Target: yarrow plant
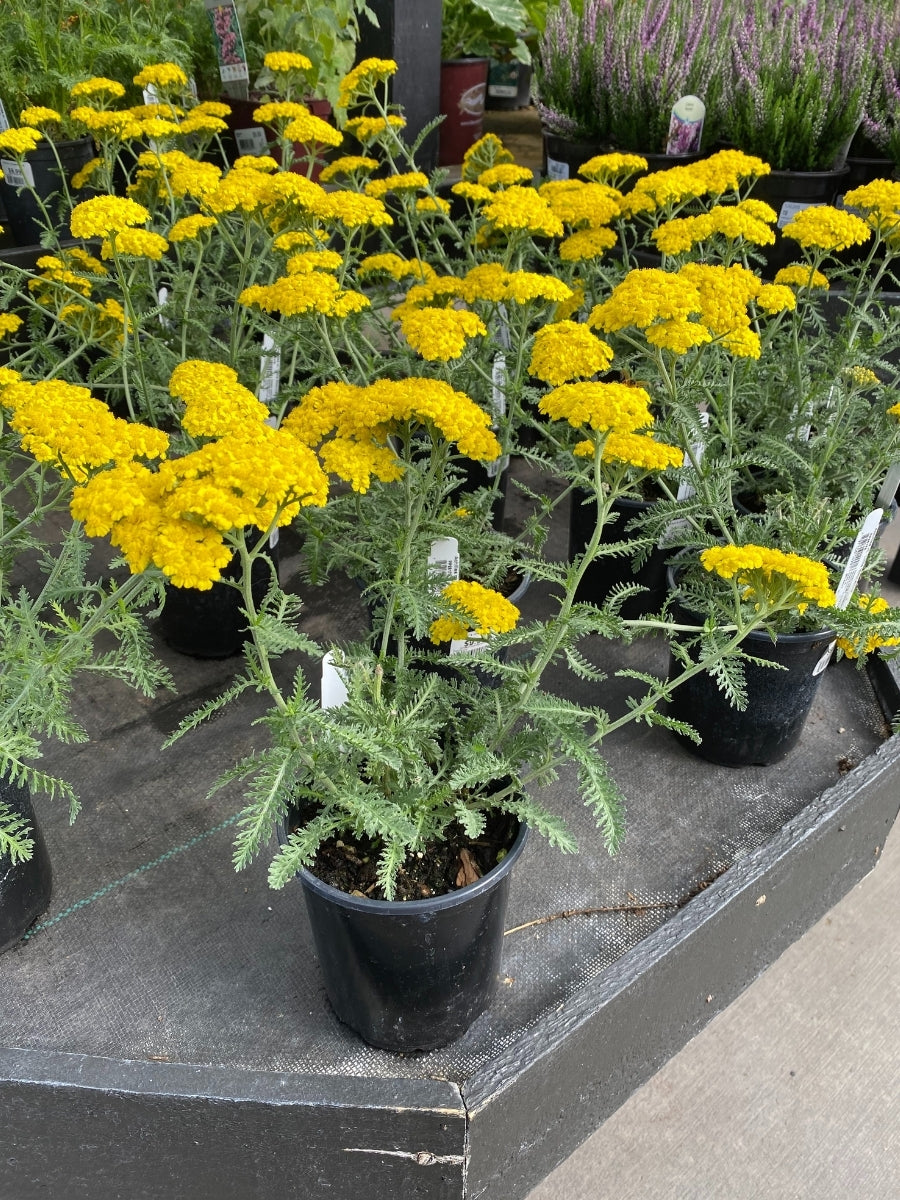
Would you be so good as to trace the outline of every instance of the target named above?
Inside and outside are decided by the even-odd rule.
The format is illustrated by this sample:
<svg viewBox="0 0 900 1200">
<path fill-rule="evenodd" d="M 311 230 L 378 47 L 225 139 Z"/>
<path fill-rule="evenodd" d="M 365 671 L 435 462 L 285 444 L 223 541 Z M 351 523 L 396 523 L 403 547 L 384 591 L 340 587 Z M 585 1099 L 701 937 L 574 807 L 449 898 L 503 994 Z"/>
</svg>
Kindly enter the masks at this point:
<svg viewBox="0 0 900 1200">
<path fill-rule="evenodd" d="M 588 568 L 610 552 L 605 538 L 616 501 L 650 487 L 663 496 L 654 527 L 627 536 L 615 553 L 639 553 L 661 538 L 709 581 L 715 637 L 682 678 L 740 657 L 748 631 L 776 630 L 827 611 L 829 623 L 854 649 L 900 636 L 896 612 L 870 604 L 831 611 L 831 568 L 798 544 L 800 533 L 738 507 L 739 482 L 799 454 L 776 455 L 746 409 L 777 360 L 806 373 L 806 353 L 784 354 L 816 330 L 841 387 L 856 402 L 867 370 L 883 385 L 886 429 L 896 422 L 894 386 L 881 361 L 876 293 L 858 292 L 840 339 L 827 338 L 812 309 L 837 247 L 866 236 L 893 255 L 893 192 L 876 189 L 855 198 L 866 217 L 823 215 L 775 235 L 775 213 L 748 194 L 767 163 L 729 150 L 689 167 L 647 174 L 642 158 L 617 152 L 587 161 L 579 178 L 535 185 L 496 136 L 472 146 L 451 196 L 420 170 L 387 94 L 396 63 L 367 58 L 340 83 L 352 153 L 339 144 L 317 182 L 267 156 L 214 164 L 182 136 L 200 105 L 169 112 L 150 149 L 110 132 L 94 178 L 110 180 L 113 159 L 128 170 L 126 195 L 104 190 L 76 202 L 70 219 L 79 247 L 53 246 L 33 271 L 10 269 L 7 338 L 10 363 L 21 376 L 3 390 L 23 450 L 70 474 L 72 514 L 91 537 L 108 537 L 137 577 L 171 588 L 235 588 L 247 623 L 246 669 L 224 695 L 187 720 L 178 735 L 254 690 L 270 698 L 258 752 L 231 766 L 222 782 L 249 780 L 234 857 L 240 867 L 260 852 L 279 822 L 289 828 L 269 875 L 277 887 L 339 842 L 377 864 L 373 896 L 410 898 L 459 884 L 416 877 L 435 846 L 454 838 L 480 839 L 497 814 L 526 822 L 563 851 L 576 847 L 563 815 L 542 806 L 539 789 L 567 765 L 611 849 L 623 835 L 622 800 L 600 753 L 604 739 L 630 720 L 678 727 L 660 709 L 676 684 L 641 675 L 633 707 L 614 717 L 603 707 L 603 678 L 586 653 L 587 638 L 617 642 L 686 632 L 665 610 L 637 620 L 621 616 L 631 584 L 597 604 L 575 599 Z M 289 525 L 299 537 L 305 575 L 317 585 L 342 571 L 359 585 L 371 628 L 360 638 L 322 644 L 303 624 L 303 599 L 282 589 L 267 549 L 274 532 Z M 597 514 L 583 551 L 562 564 L 544 552 L 549 520 L 577 493 L 589 496 Z M 794 237 L 799 261 L 781 281 L 765 282 L 754 269 L 759 248 L 777 236 Z M 502 591 L 511 566 L 542 584 L 550 607 L 540 619 Z M 583 706 L 548 690 L 548 668 L 567 668 L 596 686 L 596 702 Z M 281 140 L 305 117 L 297 100 L 276 97 L 257 116 Z M 510 476 L 521 465 L 548 482 L 519 489 L 523 520 L 505 527 L 499 517 Z M 802 404 L 823 399 L 822 365 L 786 393 Z M 824 538 L 833 549 L 850 529 L 850 515 Z M 657 253 L 657 267 L 637 268 L 636 251 Z M 309 673 L 309 658 L 322 665 L 323 690 Z M 888 462 L 879 443 L 869 480 Z M 824 408 L 812 420 L 827 442 Z M 322 132 L 311 127 L 310 166 Z"/>
</svg>

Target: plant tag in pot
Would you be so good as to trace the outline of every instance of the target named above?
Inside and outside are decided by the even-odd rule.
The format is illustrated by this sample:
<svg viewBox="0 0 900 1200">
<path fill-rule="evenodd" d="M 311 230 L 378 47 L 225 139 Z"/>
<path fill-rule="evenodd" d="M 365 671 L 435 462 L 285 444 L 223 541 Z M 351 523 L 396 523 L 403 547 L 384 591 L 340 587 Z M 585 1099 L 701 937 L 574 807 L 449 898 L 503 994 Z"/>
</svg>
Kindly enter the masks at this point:
<svg viewBox="0 0 900 1200">
<path fill-rule="evenodd" d="M 570 177 L 568 164 L 548 157 L 546 165 L 548 180 L 557 181 L 568 180 Z"/>
<path fill-rule="evenodd" d="M 237 98 L 248 98 L 249 73 L 239 20 L 234 0 L 223 3 L 218 0 L 205 0 L 205 5 L 212 25 L 216 46 L 220 77 L 227 93 Z"/>
<path fill-rule="evenodd" d="M 494 357 L 492 369 L 492 409 L 495 417 L 502 417 L 506 412 L 506 398 L 507 378 L 506 357 L 504 353 L 498 352 Z M 506 470 L 509 464 L 509 455 L 504 455 L 484 465 L 488 477 L 492 478 Z"/>
<path fill-rule="evenodd" d="M 476 634 L 472 634 L 471 636 L 465 639 L 455 639 L 451 641 L 449 653 L 450 656 L 473 653 L 478 651 L 483 648 L 484 639 Z"/>
<path fill-rule="evenodd" d="M 883 518 L 883 509 L 875 508 L 867 515 L 855 539 L 836 590 L 835 608 L 840 609 L 846 608 L 855 590 L 869 553 L 877 536 L 880 524 Z M 836 643 L 833 641 L 820 658 L 813 671 L 813 675 L 819 675 L 827 666 Z"/>
<path fill-rule="evenodd" d="M 0 169 L 2 169 L 4 181 L 9 185 L 16 188 L 29 187 L 34 188 L 34 175 L 31 165 L 26 162 L 20 163 L 14 160 L 0 159 Z"/>
<path fill-rule="evenodd" d="M 332 652 L 328 650 L 323 657 L 322 662 L 321 687 L 321 705 L 323 709 L 342 706 L 346 703 L 348 696 L 347 689 L 339 669 L 335 665 Z"/>
<path fill-rule="evenodd" d="M 0 131 L 6 131 L 11 127 L 5 108 L 2 101 L 0 101 Z"/>
<path fill-rule="evenodd" d="M 675 518 L 668 524 L 658 540 L 657 545 L 659 549 L 665 549 L 675 543 L 677 532 L 688 524 L 685 518 Z M 680 479 L 676 499 L 682 501 L 689 499 L 695 494 L 696 488 L 686 479 Z M 698 467 L 701 463 L 706 443 L 697 441 L 692 447 L 692 456 Z M 702 410 L 699 414 L 700 422 L 704 429 L 708 428 L 709 422 L 709 413 Z"/>
<path fill-rule="evenodd" d="M 267 136 L 264 129 L 258 127 L 235 129 L 234 136 L 238 151 L 243 156 L 258 157 L 266 153 L 268 146 Z"/>
<path fill-rule="evenodd" d="M 822 206 L 805 202 L 791 201 L 785 201 L 782 205 L 778 215 L 777 228 L 782 229 L 799 213 L 808 208 Z"/>
<path fill-rule="evenodd" d="M 280 390 L 281 352 L 269 334 L 264 334 L 262 345 L 257 396 L 260 401 L 267 405 L 276 400 Z"/>
<path fill-rule="evenodd" d="M 672 107 L 666 147 L 666 155 L 681 155 L 699 152 L 706 110 L 704 102 L 698 96 L 688 95 L 679 98 Z"/>
<path fill-rule="evenodd" d="M 457 581 L 459 577 L 459 550 L 458 541 L 454 536 L 437 539 L 432 542 L 428 560 L 428 573 L 433 582 L 434 589 L 438 591 L 448 583 Z"/>
</svg>

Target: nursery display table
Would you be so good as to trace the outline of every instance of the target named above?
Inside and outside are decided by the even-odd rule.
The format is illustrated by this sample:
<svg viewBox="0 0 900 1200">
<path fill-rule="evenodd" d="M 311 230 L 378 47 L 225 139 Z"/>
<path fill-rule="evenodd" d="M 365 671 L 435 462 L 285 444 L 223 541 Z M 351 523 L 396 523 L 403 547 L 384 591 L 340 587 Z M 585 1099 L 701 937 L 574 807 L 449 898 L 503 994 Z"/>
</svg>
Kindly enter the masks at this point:
<svg viewBox="0 0 900 1200">
<path fill-rule="evenodd" d="M 566 858 L 532 836 L 513 876 L 502 971 L 495 1003 L 460 1042 L 429 1054 L 400 1056 L 369 1048 L 333 1018 L 323 993 L 298 886 L 271 892 L 262 861 L 238 875 L 230 867 L 230 844 L 242 796 L 237 786 L 207 796 L 216 775 L 246 754 L 261 732 L 250 723 L 262 704 L 252 695 L 167 750 L 160 746 L 182 717 L 233 677 L 240 660 L 202 661 L 177 655 L 158 643 L 180 689 L 146 701 L 119 685 L 87 681 L 77 710 L 92 738 L 86 745 L 51 748 L 42 765 L 71 779 L 85 807 L 71 829 L 64 806 L 36 798 L 56 874 L 53 904 L 22 945 L 0 958 L 0 1196 L 24 1200 L 51 1195 L 72 1200 L 255 1200 L 272 1196 L 515 1200 L 525 1194 L 875 865 L 900 803 L 900 741 L 890 738 L 882 704 L 897 708 L 897 685 L 882 665 L 877 684 L 848 662 L 829 667 L 799 747 L 780 765 L 735 771 L 711 766 L 685 752 L 664 730 L 629 725 L 604 745 L 611 770 L 627 798 L 627 837 L 621 852 L 610 860 L 564 773 L 546 798 L 576 829 L 582 853 Z M 308 629 L 361 632 L 365 618 L 352 584 L 339 580 L 323 591 L 304 590 L 288 547 L 281 579 L 306 596 Z M 588 649 L 597 663 L 663 672 L 665 650 L 653 640 L 610 649 L 598 641 Z M 527 614 L 546 610 L 548 593 L 534 585 L 522 604 Z M 612 681 L 602 701 L 614 711 L 625 702 L 626 681 Z M 552 685 L 566 694 L 592 687 L 559 670 Z"/>
</svg>

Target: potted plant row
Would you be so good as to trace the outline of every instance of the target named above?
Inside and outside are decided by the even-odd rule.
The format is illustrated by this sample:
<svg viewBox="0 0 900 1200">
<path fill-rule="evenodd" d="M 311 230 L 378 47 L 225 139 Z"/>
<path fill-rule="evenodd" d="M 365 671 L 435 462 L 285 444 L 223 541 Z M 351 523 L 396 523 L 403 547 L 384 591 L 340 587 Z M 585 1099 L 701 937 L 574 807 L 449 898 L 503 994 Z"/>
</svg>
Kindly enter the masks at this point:
<svg viewBox="0 0 900 1200">
<path fill-rule="evenodd" d="M 74 196 L 69 220 L 78 248 L 60 245 L 34 268 L 4 272 L 8 337 L 1 403 L 17 443 L 69 480 L 71 513 L 90 539 L 109 539 L 142 587 L 234 590 L 246 624 L 245 672 L 176 731 L 181 738 L 224 706 L 262 693 L 268 704 L 253 754 L 227 765 L 219 783 L 245 787 L 233 860 L 241 868 L 279 837 L 270 883 L 302 882 L 332 1006 L 371 1043 L 405 1052 L 456 1038 L 485 1009 L 496 981 L 503 898 L 527 828 L 563 853 L 577 849 L 564 813 L 544 807 L 539 788 L 567 764 L 609 850 L 623 837 L 625 801 L 603 762 L 603 742 L 628 721 L 648 721 L 661 737 L 697 737 L 676 699 L 695 680 L 711 675 L 724 711 L 749 707 L 752 673 L 763 656 L 746 639 L 828 629 L 828 651 L 858 657 L 900 638 L 900 615 L 856 585 L 874 561 L 863 538 L 897 448 L 896 374 L 883 357 L 898 336 L 878 297 L 899 221 L 897 184 L 875 183 L 852 198 L 863 216 L 824 209 L 775 231 L 775 212 L 747 195 L 768 164 L 733 150 L 659 173 L 634 155 L 608 154 L 582 164 L 579 177 L 540 184 L 490 135 L 469 148 L 450 206 L 402 137 L 403 115 L 387 102 L 394 62 L 369 58 L 344 77 L 338 98 L 352 150 L 330 159 L 317 183 L 268 157 L 211 162 L 217 131 L 164 63 L 147 68 L 171 114 L 150 148 L 131 155 L 128 123 L 103 131 L 93 193 Z M 303 597 L 283 589 L 269 551 L 274 533 L 289 525 L 299 533 L 310 579 L 345 569 L 371 610 L 370 632 L 324 643 L 302 626 Z M 634 584 L 585 600 L 579 588 L 596 560 L 642 556 L 652 545 L 665 548 L 678 588 L 639 617 L 623 615 Z M 668 677 L 634 676 L 634 706 L 613 714 L 590 649 L 597 638 L 615 646 L 641 637 L 666 638 L 674 666 Z M 524 494 L 531 515 L 517 533 L 497 529 L 492 516 L 507 455 L 528 463 L 544 482 Z M 545 552 L 548 522 L 577 496 L 594 509 L 584 545 L 562 564 Z M 500 581 L 512 563 L 541 583 L 551 599 L 543 618 L 505 597 Z M 796 248 L 797 264 L 771 285 L 753 268 L 778 236 Z M 596 685 L 591 704 L 579 705 L 548 687 L 549 667 L 571 670 Z M 649 487 L 660 499 L 639 525 L 623 530 L 613 506 Z M 835 332 L 818 311 L 828 277 L 850 281 Z M 134 163 L 127 196 L 104 189 L 114 159 Z M 866 245 L 861 266 L 842 266 L 835 256 L 847 245 Z M 863 474 L 835 453 L 857 439 Z M 279 139 L 294 139 L 292 109 L 278 118 Z M 660 255 L 655 270 L 637 266 L 642 247 Z"/>
</svg>

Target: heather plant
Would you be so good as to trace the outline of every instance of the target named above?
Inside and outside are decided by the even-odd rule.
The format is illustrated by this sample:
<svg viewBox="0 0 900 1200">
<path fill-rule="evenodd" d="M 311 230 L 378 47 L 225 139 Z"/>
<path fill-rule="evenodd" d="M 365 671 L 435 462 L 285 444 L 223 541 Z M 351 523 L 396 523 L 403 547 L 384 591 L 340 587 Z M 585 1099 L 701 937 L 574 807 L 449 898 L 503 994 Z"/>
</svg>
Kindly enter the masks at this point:
<svg viewBox="0 0 900 1200">
<path fill-rule="evenodd" d="M 565 0 L 549 13 L 539 44 L 536 64 L 537 106 L 546 130 L 574 140 L 594 141 L 613 149 L 665 152 L 672 106 L 681 96 L 693 94 L 704 100 L 711 118 L 705 129 L 705 144 L 714 139 L 713 117 L 718 108 L 727 33 L 725 0 L 702 0 L 701 4 L 678 0 L 653 0 L 645 6 L 622 0 Z"/>
<path fill-rule="evenodd" d="M 799 3 L 753 0 L 734 12 L 729 39 L 731 54 L 726 70 L 721 122 L 723 136 L 746 152 L 764 157 L 773 168 L 801 171 L 829 170 L 843 163 L 849 144 L 864 118 L 877 64 L 873 49 L 884 42 L 884 7 L 864 0 L 851 0 L 845 5 L 835 5 L 824 0 L 803 0 Z"/>
<path fill-rule="evenodd" d="M 875 65 L 873 84 L 859 133 L 872 149 L 893 161 L 895 168 L 900 166 L 900 14 L 893 10 L 878 31 L 869 48 Z"/>
</svg>

